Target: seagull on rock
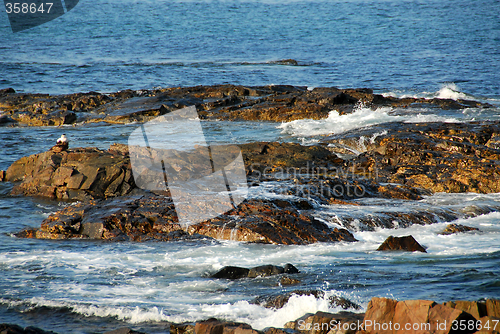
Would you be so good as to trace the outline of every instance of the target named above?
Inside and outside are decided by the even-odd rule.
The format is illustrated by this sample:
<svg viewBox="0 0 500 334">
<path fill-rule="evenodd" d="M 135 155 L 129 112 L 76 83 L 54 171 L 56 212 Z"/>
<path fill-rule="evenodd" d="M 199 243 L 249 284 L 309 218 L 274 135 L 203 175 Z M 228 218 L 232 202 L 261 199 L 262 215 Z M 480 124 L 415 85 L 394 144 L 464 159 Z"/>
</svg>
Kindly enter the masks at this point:
<svg viewBox="0 0 500 334">
<path fill-rule="evenodd" d="M 64 151 L 66 151 L 69 147 L 69 141 L 65 134 L 62 134 L 60 138 L 57 140 L 56 145 L 51 148 L 51 151 L 58 153 Z"/>
<path fill-rule="evenodd" d="M 69 142 L 65 134 L 62 134 L 60 138 L 58 139 L 56 143 L 59 144 L 67 144 L 65 143 L 69 144 Z"/>
</svg>

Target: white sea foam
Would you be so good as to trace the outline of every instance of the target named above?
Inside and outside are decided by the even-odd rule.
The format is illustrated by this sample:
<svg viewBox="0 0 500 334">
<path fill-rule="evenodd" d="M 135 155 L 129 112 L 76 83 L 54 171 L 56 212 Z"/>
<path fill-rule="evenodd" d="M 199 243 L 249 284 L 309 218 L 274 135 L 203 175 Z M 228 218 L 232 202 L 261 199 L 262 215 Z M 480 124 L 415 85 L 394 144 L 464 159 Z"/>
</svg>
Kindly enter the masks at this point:
<svg viewBox="0 0 500 334">
<path fill-rule="evenodd" d="M 303 142 L 312 142 L 315 140 L 311 137 L 325 135 L 330 135 L 343 133 L 347 131 L 384 123 L 399 122 L 413 123 L 430 122 L 461 122 L 459 118 L 426 113 L 410 113 L 398 114 L 398 111 L 388 107 L 384 107 L 373 110 L 373 109 L 360 105 L 352 113 L 341 115 L 335 110 L 331 111 L 326 119 L 316 120 L 307 119 L 301 120 L 296 120 L 280 124 L 278 128 L 282 129 L 282 134 L 286 134 L 301 138 Z"/>
<path fill-rule="evenodd" d="M 421 98 L 430 99 L 434 98 L 447 99 L 451 99 L 455 100 L 464 99 L 474 100 L 478 98 L 471 95 L 465 93 L 461 91 L 459 87 L 454 83 L 445 83 L 438 91 L 432 92 L 426 92 L 428 91 L 418 92 L 395 90 L 390 92 L 382 93 L 382 95 L 386 97 L 407 98 Z"/>
</svg>

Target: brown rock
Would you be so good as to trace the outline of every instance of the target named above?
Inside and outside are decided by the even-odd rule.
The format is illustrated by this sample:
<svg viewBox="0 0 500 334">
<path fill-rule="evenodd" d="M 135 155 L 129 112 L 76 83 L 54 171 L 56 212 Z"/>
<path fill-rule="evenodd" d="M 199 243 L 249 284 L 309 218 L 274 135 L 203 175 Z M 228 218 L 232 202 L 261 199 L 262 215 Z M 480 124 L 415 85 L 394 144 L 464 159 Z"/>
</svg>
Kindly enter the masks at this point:
<svg viewBox="0 0 500 334">
<path fill-rule="evenodd" d="M 426 253 L 426 250 L 411 236 L 397 237 L 391 236 L 386 239 L 379 247 L 376 251 L 409 251 L 411 252 L 418 251 Z"/>
<path fill-rule="evenodd" d="M 296 285 L 301 283 L 301 281 L 297 279 L 291 278 L 287 276 L 283 276 L 280 280 L 279 285 L 284 286 L 292 285 Z"/>
<path fill-rule="evenodd" d="M 208 320 L 196 323 L 194 333 L 197 334 L 258 334 L 257 330 L 253 330 L 251 326 L 247 324 L 242 323 L 230 322 L 223 322 L 216 319 L 208 319 Z"/>
<path fill-rule="evenodd" d="M 470 301 L 455 301 L 451 302 L 444 303 L 445 306 L 457 309 L 466 312 L 470 314 L 475 318 L 478 319 L 484 316 L 488 315 L 487 310 L 486 303 L 482 302 Z"/>
<path fill-rule="evenodd" d="M 474 317 L 466 312 L 427 300 L 418 300 L 396 301 L 384 298 L 372 298 L 369 304 L 364 319 L 364 329 L 366 333 L 451 333 L 455 332 L 452 327 L 455 324 L 462 322 L 467 323 L 476 321 Z M 472 333 L 476 330 L 464 330 L 463 333 Z"/>
<path fill-rule="evenodd" d="M 78 148 L 66 151 L 52 150 L 22 158 L 15 162 L 6 170 L 5 181 L 22 182 L 13 188 L 13 194 L 21 194 L 29 196 L 38 196 L 62 199 L 79 199 L 112 197 L 126 194 L 135 188 L 134 180 L 130 176 L 132 172 L 127 173 L 130 167 L 130 158 L 121 154 L 113 154 L 112 152 L 90 148 Z M 126 174 L 129 176 L 126 181 Z"/>
<path fill-rule="evenodd" d="M 446 235 L 458 233 L 461 233 L 473 231 L 479 231 L 479 229 L 477 228 L 467 226 L 459 224 L 450 224 L 439 234 Z"/>
<path fill-rule="evenodd" d="M 476 322 L 476 327 L 478 330 L 475 334 L 499 334 L 500 332 L 500 318 L 491 316 L 485 316 L 479 319 L 480 324 L 479 326 Z"/>
<path fill-rule="evenodd" d="M 5 179 L 5 175 L 6 175 L 5 171 L 1 170 L 0 171 L 0 182 L 3 182 Z"/>
<path fill-rule="evenodd" d="M 487 315 L 493 317 L 500 318 L 500 300 L 496 299 L 487 299 L 486 302 Z"/>
<path fill-rule="evenodd" d="M 363 314 L 359 314 L 348 312 L 343 312 L 335 314 L 320 311 L 314 314 L 307 314 L 293 322 L 287 323 L 286 328 L 290 328 L 305 334 L 325 334 L 329 333 L 344 334 L 353 334 L 357 332 L 363 319 Z"/>
<path fill-rule="evenodd" d="M 364 328 L 369 332 L 374 329 L 375 322 L 387 324 L 394 319 L 395 311 L 398 301 L 386 298 L 381 298 L 375 297 L 370 300 L 364 318 Z"/>
</svg>

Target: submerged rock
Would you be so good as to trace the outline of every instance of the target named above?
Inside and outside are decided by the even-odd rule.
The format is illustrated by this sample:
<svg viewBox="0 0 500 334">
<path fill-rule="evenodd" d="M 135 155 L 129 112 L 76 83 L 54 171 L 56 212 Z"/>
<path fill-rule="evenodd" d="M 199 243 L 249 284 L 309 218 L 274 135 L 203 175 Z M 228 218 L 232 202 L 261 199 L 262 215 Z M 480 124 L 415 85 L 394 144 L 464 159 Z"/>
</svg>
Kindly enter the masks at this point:
<svg viewBox="0 0 500 334">
<path fill-rule="evenodd" d="M 226 266 L 224 267 L 214 274 L 209 277 L 213 278 L 238 279 L 247 277 L 249 278 L 264 277 L 286 273 L 289 274 L 295 274 L 300 272 L 296 267 L 291 264 L 287 264 L 284 266 L 266 265 L 255 267 L 250 269 L 246 268 L 231 266 Z"/>
<path fill-rule="evenodd" d="M 412 252 L 417 251 L 426 253 L 425 248 L 420 245 L 413 237 L 414 236 L 409 235 L 409 236 L 398 237 L 390 236 L 380 245 L 377 251 L 407 251 Z"/>
<path fill-rule="evenodd" d="M 471 227 L 459 224 L 450 224 L 446 226 L 446 228 L 439 234 L 444 235 L 448 235 L 452 234 L 468 232 L 473 231 L 481 231 L 477 228 Z"/>
<path fill-rule="evenodd" d="M 56 334 L 55 332 L 49 331 L 45 331 L 39 328 L 31 326 L 24 328 L 14 324 L 0 324 L 0 333 L 3 334 Z"/>
<path fill-rule="evenodd" d="M 198 239 L 207 237 L 215 239 L 278 244 L 308 244 L 316 242 L 356 241 L 352 234 L 344 229 L 331 229 L 325 224 L 316 219 L 309 213 L 300 213 L 293 202 L 262 200 L 249 200 L 240 204 L 237 209 L 209 220 L 183 228 L 178 222 L 174 204 L 170 198 L 162 195 L 148 194 L 148 195 L 117 198 L 80 203 L 66 207 L 44 220 L 39 229 L 27 229 L 18 233 L 17 237 L 48 239 L 85 238 L 107 240 L 132 240 L 136 241 L 157 240 L 165 241 Z M 292 272 L 294 268 L 288 268 L 287 272 Z"/>
</svg>

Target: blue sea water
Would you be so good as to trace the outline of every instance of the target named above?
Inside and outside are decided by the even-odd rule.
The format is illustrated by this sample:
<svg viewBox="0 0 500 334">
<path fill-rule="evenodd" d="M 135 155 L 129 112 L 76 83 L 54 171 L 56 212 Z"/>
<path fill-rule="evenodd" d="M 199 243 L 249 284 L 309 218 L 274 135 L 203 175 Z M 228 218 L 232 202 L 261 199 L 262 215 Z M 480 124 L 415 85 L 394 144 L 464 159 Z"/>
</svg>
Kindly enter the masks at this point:
<svg viewBox="0 0 500 334">
<path fill-rule="evenodd" d="M 147 1 L 127 0 L 80 0 L 77 6 L 66 14 L 46 24 L 15 34 L 11 32 L 6 12 L 0 14 L 0 87 L 11 87 L 24 92 L 69 93 L 84 91 L 112 92 L 116 90 L 229 83 L 249 85 L 286 84 L 306 86 L 370 87 L 381 90 L 437 91 L 443 83 L 455 82 L 465 92 L 482 96 L 498 96 L 500 77 L 500 21 L 498 17 L 500 5 L 496 0 L 459 1 L 443 0 L 346 0 L 342 1 L 328 0 L 293 1 L 271 0 L 182 1 L 174 0 Z M 298 65 L 281 65 L 274 62 L 285 59 L 295 59 Z"/>
<path fill-rule="evenodd" d="M 344 88 L 368 87 L 388 95 L 478 99 L 493 104 L 495 108 L 455 111 L 434 109 L 376 110 L 361 107 L 351 115 L 338 116 L 334 113 L 322 121 L 300 121 L 279 125 L 268 123 L 203 123 L 216 140 L 224 127 L 231 135 L 222 139 L 240 143 L 256 140 L 275 140 L 314 143 L 315 137 L 390 121 L 440 121 L 499 120 L 500 109 L 500 3 L 496 0 L 463 1 L 433 0 L 342 0 L 157 1 L 137 0 L 81 0 L 75 8 L 58 19 L 26 31 L 12 34 L 6 12 L 0 10 L 0 89 L 10 87 L 20 92 L 57 94 L 87 91 L 111 92 L 126 89 L 204 85 L 228 83 L 247 85 L 291 84 L 310 87 L 333 86 Z M 0 321 L 36 326 L 62 333 L 99 333 L 125 325 L 151 333 L 167 333 L 165 321 L 184 322 L 216 317 L 249 323 L 256 328 L 279 326 L 308 312 L 340 310 L 328 307 L 328 296 L 343 296 L 365 307 L 372 296 L 381 296 L 400 299 L 429 299 L 436 300 L 500 298 L 500 212 L 495 212 L 457 221 L 481 229 L 482 233 L 444 236 L 438 234 L 447 223 L 390 230 L 353 231 L 360 242 L 353 244 L 318 244 L 306 246 L 252 245 L 232 241 L 199 243 L 114 243 L 79 241 L 20 240 L 11 235 L 24 227 L 37 227 L 45 217 L 69 203 L 9 196 L 12 184 L 0 182 Z M 125 143 L 136 125 L 97 125 L 23 128 L 0 127 L 0 171 L 21 157 L 49 149 L 62 130 L 79 146 L 107 147 L 114 142 Z M 386 211 L 447 210 L 470 212 L 478 207 L 500 207 L 500 194 L 436 194 L 419 201 L 364 201 L 358 210 L 340 206 L 320 209 L 318 216 L 328 213 L 333 222 L 349 215 L 373 215 Z M 298 287 L 278 287 L 276 278 L 235 281 L 211 280 L 207 276 L 227 264 L 248 267 L 269 263 L 279 265 L 291 262 L 301 270 Z M 282 310 L 271 310 L 249 303 L 254 297 L 298 289 L 323 289 L 326 298 L 294 297 Z M 428 254 L 380 254 L 374 250 L 390 235 L 412 235 L 427 248 Z M 252 190 L 251 196 L 269 196 L 270 184 Z M 291 58 L 297 62 L 280 62 Z"/>
</svg>

